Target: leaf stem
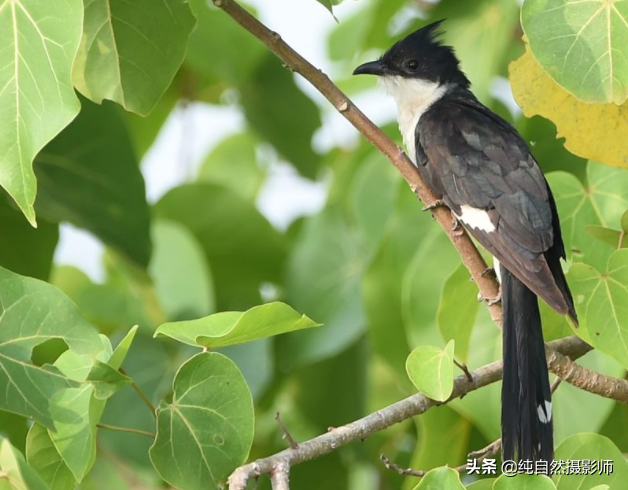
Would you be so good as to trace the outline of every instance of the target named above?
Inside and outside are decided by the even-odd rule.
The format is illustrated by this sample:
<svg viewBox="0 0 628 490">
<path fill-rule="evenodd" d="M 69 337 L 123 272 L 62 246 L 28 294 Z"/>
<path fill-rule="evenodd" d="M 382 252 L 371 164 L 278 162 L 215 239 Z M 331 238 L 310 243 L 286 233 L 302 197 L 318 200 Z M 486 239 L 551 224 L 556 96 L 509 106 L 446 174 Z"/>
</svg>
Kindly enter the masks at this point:
<svg viewBox="0 0 628 490">
<path fill-rule="evenodd" d="M 127 372 L 122 368 L 118 370 L 123 374 L 129 377 L 132 381 L 131 385 L 135 391 L 149 409 L 154 417 L 156 418 L 156 408 L 149 399 L 144 393 L 139 386 Z"/>
<path fill-rule="evenodd" d="M 130 433 L 142 435 L 155 439 L 156 438 L 156 434 L 146 431 L 139 429 L 124 427 L 118 426 L 102 423 L 97 423 L 97 427 L 110 430 Z"/>
</svg>

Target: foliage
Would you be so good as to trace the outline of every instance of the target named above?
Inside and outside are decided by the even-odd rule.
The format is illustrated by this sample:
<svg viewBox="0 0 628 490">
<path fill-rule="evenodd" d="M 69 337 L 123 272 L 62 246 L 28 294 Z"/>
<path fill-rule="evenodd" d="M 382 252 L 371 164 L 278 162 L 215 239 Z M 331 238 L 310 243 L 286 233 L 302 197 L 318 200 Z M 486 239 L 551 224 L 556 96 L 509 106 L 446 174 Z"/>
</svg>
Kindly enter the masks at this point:
<svg viewBox="0 0 628 490">
<path fill-rule="evenodd" d="M 322 144 L 332 109 L 315 97 L 259 42 L 206 0 L 68 0 L 53 2 L 0 0 L 0 229 L 0 488 L 39 490 L 161 488 L 165 483 L 181 489 L 221 488 L 237 465 L 286 448 L 274 416 L 277 410 L 297 442 L 358 418 L 420 390 L 440 402 L 449 398 L 460 360 L 472 370 L 501 358 L 501 340 L 454 249 L 389 164 L 364 141 L 347 142 L 334 135 Z M 349 78 L 354 66 L 381 53 L 396 38 L 427 22 L 447 17 L 445 41 L 454 45 L 481 101 L 517 125 L 548 177 L 562 221 L 568 272 L 582 326 L 576 330 L 545 306 L 542 310 L 547 339 L 577 334 L 596 348 L 578 363 L 620 379 L 628 367 L 628 197 L 628 153 L 625 140 L 628 88 L 626 1 L 539 0 L 453 1 L 370 0 L 346 12 L 338 0 L 309 1 L 327 15 L 332 79 L 358 101 L 374 87 L 373 80 Z M 625 407 L 562 383 L 554 395 L 556 459 L 613 460 L 613 474 L 503 477 L 498 474 L 462 475 L 450 469 L 499 436 L 499 386 L 493 384 L 328 456 L 292 468 L 294 488 L 405 489 L 624 488 L 628 470 L 622 454 L 628 451 Z M 205 152 L 200 167 L 154 202 L 147 201 L 142 159 L 158 148 L 174 117 L 191 118 L 188 108 L 209 107 L 238 113 L 243 125 Z M 278 161 L 326 190 L 325 206 L 281 229 L 271 224 L 259 205 Z M 84 271 L 53 261 L 61 227 L 68 223 L 87 231 L 105 246 L 103 279 L 96 283 Z M 420 482 L 385 469 L 377 461 L 382 451 L 400 465 L 430 470 Z M 506 106 L 493 82 L 509 73 L 515 99 L 531 119 Z M 309 32 L 308 18 L 293 18 L 292 22 Z M 194 144 L 190 130 L 178 155 Z M 397 140 L 396 127 L 384 127 Z M 409 14 L 420 8 L 420 22 Z"/>
</svg>

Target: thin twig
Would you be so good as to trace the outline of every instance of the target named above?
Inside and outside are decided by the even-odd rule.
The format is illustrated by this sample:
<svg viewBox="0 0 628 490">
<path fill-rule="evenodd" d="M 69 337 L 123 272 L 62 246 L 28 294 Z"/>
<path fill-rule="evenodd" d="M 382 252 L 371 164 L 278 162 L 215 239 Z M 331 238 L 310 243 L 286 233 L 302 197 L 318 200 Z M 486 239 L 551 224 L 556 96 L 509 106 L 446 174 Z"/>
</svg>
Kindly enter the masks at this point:
<svg viewBox="0 0 628 490">
<path fill-rule="evenodd" d="M 460 369 L 461 369 L 467 378 L 469 382 L 473 382 L 473 379 L 470 372 L 469 372 L 468 368 L 464 362 L 458 362 L 458 361 L 454 359 L 454 364 Z"/>
<path fill-rule="evenodd" d="M 276 413 L 275 419 L 279 425 L 283 433 L 283 437 L 289 444 L 290 448 L 295 449 L 299 447 L 298 443 L 294 440 L 287 428 L 283 422 L 280 417 L 280 413 L 278 410 Z"/>
<path fill-rule="evenodd" d="M 407 476 L 413 476 L 421 478 L 425 476 L 426 472 L 422 470 L 418 470 L 411 468 L 404 468 L 394 463 L 384 454 L 380 454 L 380 459 L 384 464 L 386 468 L 396 472 L 400 475 Z"/>
<path fill-rule="evenodd" d="M 119 368 L 119 371 L 126 376 L 128 376 L 132 381 L 131 385 L 134 390 L 142 400 L 149 409 L 154 417 L 156 417 L 156 408 L 133 379 L 123 368 Z"/>
<path fill-rule="evenodd" d="M 107 424 L 101 422 L 97 424 L 97 427 L 109 430 L 124 432 L 142 435 L 155 439 L 156 438 L 156 434 L 146 431 L 139 429 L 124 427 Z"/>
</svg>

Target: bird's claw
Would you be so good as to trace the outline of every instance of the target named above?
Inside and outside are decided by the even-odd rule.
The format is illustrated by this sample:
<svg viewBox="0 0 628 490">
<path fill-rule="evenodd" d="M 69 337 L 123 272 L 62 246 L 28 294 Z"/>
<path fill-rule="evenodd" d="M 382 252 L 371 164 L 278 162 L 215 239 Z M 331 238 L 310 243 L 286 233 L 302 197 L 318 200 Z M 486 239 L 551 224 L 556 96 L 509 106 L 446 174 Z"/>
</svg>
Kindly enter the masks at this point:
<svg viewBox="0 0 628 490">
<path fill-rule="evenodd" d="M 440 207 L 444 205 L 444 203 L 442 199 L 438 199 L 427 205 L 426 205 L 421 209 L 424 211 L 429 211 L 436 208 Z"/>
<path fill-rule="evenodd" d="M 477 298 L 479 302 L 485 301 L 486 302 L 488 306 L 492 306 L 501 302 L 502 298 L 501 291 L 501 289 L 498 294 L 493 298 L 488 298 L 479 293 Z"/>
</svg>

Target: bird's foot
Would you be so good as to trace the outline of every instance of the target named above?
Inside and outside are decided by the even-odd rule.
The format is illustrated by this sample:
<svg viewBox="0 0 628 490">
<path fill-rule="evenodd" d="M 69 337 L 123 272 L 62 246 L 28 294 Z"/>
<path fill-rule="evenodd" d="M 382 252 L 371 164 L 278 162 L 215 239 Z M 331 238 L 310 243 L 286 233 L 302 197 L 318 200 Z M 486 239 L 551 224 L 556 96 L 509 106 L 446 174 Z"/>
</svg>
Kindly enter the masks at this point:
<svg viewBox="0 0 628 490">
<path fill-rule="evenodd" d="M 429 211 L 434 209 L 440 207 L 444 206 L 444 203 L 442 199 L 438 199 L 427 205 L 426 205 L 421 209 L 424 211 Z"/>
<path fill-rule="evenodd" d="M 501 302 L 502 298 L 501 289 L 498 294 L 494 297 L 492 298 L 488 298 L 484 296 L 480 293 L 478 293 L 478 297 L 477 298 L 479 302 L 484 301 L 486 302 L 488 306 L 492 306 Z"/>
<path fill-rule="evenodd" d="M 464 234 L 464 230 L 460 223 L 458 219 L 452 211 L 452 222 L 453 222 L 451 230 L 453 235 L 456 236 L 460 236 Z"/>
<path fill-rule="evenodd" d="M 481 274 L 482 277 L 491 276 L 496 276 L 495 268 L 490 266 L 486 268 Z"/>
</svg>

